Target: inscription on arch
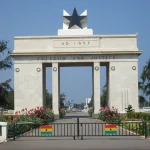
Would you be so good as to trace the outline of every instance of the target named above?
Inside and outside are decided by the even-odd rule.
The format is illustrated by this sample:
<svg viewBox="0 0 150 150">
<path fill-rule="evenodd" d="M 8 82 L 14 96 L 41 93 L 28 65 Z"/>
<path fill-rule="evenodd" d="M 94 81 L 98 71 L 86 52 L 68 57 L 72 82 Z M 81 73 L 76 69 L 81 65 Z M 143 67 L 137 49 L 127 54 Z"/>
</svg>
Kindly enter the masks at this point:
<svg viewBox="0 0 150 150">
<path fill-rule="evenodd" d="M 86 55 L 88 56 L 80 55 L 74 55 L 70 56 L 39 56 L 38 55 L 37 60 L 97 60 L 112 59 L 116 59 L 116 56 L 114 55 L 108 56 L 110 55 L 88 55 L 90 56 Z"/>
</svg>

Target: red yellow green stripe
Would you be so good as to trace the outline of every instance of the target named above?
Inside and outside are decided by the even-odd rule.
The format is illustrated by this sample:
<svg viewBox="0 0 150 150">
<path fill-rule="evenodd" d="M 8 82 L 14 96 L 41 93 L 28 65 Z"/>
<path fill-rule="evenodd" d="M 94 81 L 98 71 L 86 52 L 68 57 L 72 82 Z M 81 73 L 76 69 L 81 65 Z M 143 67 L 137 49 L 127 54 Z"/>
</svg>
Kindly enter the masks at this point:
<svg viewBox="0 0 150 150">
<path fill-rule="evenodd" d="M 105 128 L 105 131 L 116 131 L 118 129 L 114 128 Z"/>
<path fill-rule="evenodd" d="M 116 124 L 106 124 L 105 127 L 105 134 L 117 134 L 117 128 Z"/>
<path fill-rule="evenodd" d="M 39 128 L 44 129 L 52 129 L 52 126 L 44 125 L 46 126 L 42 126 Z"/>
<path fill-rule="evenodd" d="M 41 132 L 41 134 L 52 134 L 52 132 Z"/>
<path fill-rule="evenodd" d="M 41 134 L 52 134 L 52 126 L 44 125 L 46 126 L 41 126 L 40 128 Z"/>
<path fill-rule="evenodd" d="M 106 123 L 105 128 L 116 128 L 117 127 L 116 124 L 107 124 Z"/>
<path fill-rule="evenodd" d="M 52 129 L 41 129 L 41 132 L 52 132 Z"/>
</svg>

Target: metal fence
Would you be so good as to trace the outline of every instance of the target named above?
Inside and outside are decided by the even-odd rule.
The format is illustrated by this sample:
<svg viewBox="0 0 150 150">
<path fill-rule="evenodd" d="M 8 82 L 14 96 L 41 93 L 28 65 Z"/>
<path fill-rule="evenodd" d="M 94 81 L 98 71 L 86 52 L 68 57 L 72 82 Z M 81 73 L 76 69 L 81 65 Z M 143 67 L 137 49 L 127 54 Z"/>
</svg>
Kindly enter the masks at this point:
<svg viewBox="0 0 150 150">
<path fill-rule="evenodd" d="M 15 124 L 14 123 L 12 136 L 15 141 L 16 137 L 73 137 L 74 141 L 76 137 L 83 139 L 83 137 L 88 136 L 145 136 L 143 137 L 147 138 L 147 131 L 149 130 L 147 127 L 147 123 L 145 122 L 126 122 L 118 124 L 113 124 L 115 123 L 110 124 L 102 123 L 80 123 L 79 118 L 77 118 L 77 123 L 52 123 L 48 125 L 37 124 L 29 123 L 23 123 Z M 51 127 L 51 134 L 42 134 L 41 130 L 41 126 L 47 126 Z M 112 128 L 105 128 L 110 125 L 114 127 Z"/>
</svg>

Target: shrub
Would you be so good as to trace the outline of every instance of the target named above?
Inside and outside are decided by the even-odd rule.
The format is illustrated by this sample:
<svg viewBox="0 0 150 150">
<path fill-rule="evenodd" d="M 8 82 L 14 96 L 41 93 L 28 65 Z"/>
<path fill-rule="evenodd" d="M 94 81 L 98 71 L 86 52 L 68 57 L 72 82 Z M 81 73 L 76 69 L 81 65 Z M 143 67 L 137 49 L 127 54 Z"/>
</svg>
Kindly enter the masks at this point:
<svg viewBox="0 0 150 150">
<path fill-rule="evenodd" d="M 128 105 L 128 106 L 129 107 L 125 108 L 127 113 L 134 112 L 134 108 L 133 110 L 132 105 Z"/>
<path fill-rule="evenodd" d="M 88 111 L 89 116 L 91 117 L 93 113 L 94 112 L 93 107 L 90 107 Z"/>
<path fill-rule="evenodd" d="M 48 124 L 53 121 L 54 121 L 54 115 L 53 111 L 50 108 L 38 107 L 34 109 L 32 109 L 28 111 L 27 110 L 26 108 L 16 112 L 15 115 L 7 116 L 2 116 L 0 117 L 0 121 L 8 122 L 8 137 L 12 137 L 13 135 L 13 129 L 14 123 L 22 122 L 26 122 L 26 124 L 24 124 L 18 125 L 17 123 L 16 130 L 16 135 L 19 135 L 24 133 L 34 128 L 36 128 L 40 126 L 40 124 Z M 29 122 L 33 123 L 34 124 L 29 124 Z"/>
<path fill-rule="evenodd" d="M 64 118 L 64 117 L 66 114 L 66 112 L 64 108 L 60 108 L 60 118 Z"/>
<path fill-rule="evenodd" d="M 119 114 L 117 109 L 113 107 L 111 109 L 108 107 L 104 107 L 106 108 L 101 108 L 100 111 L 98 119 L 99 117 L 99 119 L 108 123 L 116 123 L 116 124 L 120 123 L 121 119 L 120 118 L 120 114 Z"/>
<path fill-rule="evenodd" d="M 127 119 L 137 120 L 150 121 L 150 114 L 149 113 L 137 112 L 131 112 L 127 113 Z"/>
</svg>

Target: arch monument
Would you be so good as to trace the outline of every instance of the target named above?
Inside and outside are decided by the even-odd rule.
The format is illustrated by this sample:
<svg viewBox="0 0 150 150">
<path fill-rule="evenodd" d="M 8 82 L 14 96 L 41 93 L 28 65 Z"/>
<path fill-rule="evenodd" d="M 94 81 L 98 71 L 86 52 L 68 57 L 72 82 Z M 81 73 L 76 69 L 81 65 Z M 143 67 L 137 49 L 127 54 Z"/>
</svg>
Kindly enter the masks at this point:
<svg viewBox="0 0 150 150">
<path fill-rule="evenodd" d="M 94 105 L 94 113 L 95 115 L 99 113 L 100 105 L 100 66 L 106 66 L 107 83 L 108 91 L 108 106 L 111 107 L 113 106 L 117 108 L 120 113 L 126 113 L 124 108 L 131 104 L 135 110 L 135 111 L 139 112 L 138 95 L 138 56 L 143 53 L 138 49 L 137 44 L 137 34 L 108 35 L 94 35 L 93 30 L 87 28 L 87 9 L 79 16 L 75 8 L 71 17 L 64 9 L 63 14 L 63 28 L 58 30 L 58 35 L 54 36 L 18 36 L 14 37 L 14 50 L 12 54 L 14 61 L 14 84 L 15 100 L 14 104 L 15 108 L 15 112 L 23 108 L 27 108 L 29 109 L 45 105 L 46 78 L 46 67 L 52 67 L 52 96 L 53 102 L 52 101 L 53 110 L 57 119 L 59 115 L 59 104 L 60 82 L 60 67 L 69 66 L 92 66 L 93 93 Z"/>
</svg>

